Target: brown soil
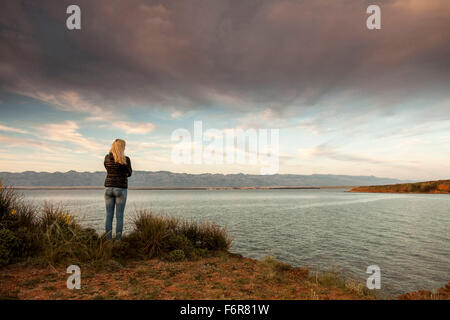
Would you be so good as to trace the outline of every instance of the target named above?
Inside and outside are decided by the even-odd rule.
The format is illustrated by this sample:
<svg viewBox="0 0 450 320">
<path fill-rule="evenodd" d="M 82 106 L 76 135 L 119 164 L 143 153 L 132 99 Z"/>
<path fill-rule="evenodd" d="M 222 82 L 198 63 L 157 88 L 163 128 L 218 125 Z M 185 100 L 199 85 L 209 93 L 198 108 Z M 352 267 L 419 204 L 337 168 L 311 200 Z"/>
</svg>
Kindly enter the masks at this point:
<svg viewBox="0 0 450 320">
<path fill-rule="evenodd" d="M 68 275 L 64 267 L 40 267 L 16 264 L 2 268 L 0 275 L 0 298 L 25 299 L 372 299 L 372 297 L 354 292 L 335 283 L 320 284 L 309 276 L 308 268 L 285 268 L 283 263 L 278 266 L 232 254 L 224 253 L 217 256 L 194 261 L 176 262 L 166 262 L 156 259 L 129 263 L 126 267 L 115 266 L 98 272 L 81 268 L 81 290 L 70 290 L 65 286 Z"/>
<path fill-rule="evenodd" d="M 197 300 L 208 299 L 286 299 L 299 300 L 320 299 L 335 300 L 344 299 L 348 300 L 375 299 L 376 297 L 365 290 L 358 284 L 346 285 L 329 275 L 318 279 L 310 274 L 307 268 L 294 268 L 282 263 L 259 261 L 228 253 L 222 253 L 215 256 L 194 261 L 174 262 L 167 262 L 157 259 L 130 262 L 124 267 L 115 262 L 99 271 L 88 268 L 81 269 L 81 290 L 70 290 L 65 286 L 68 275 L 64 266 L 56 267 L 48 266 L 42 267 L 25 264 L 8 265 L 0 270 L 0 299 L 29 299 L 33 300 L 54 299 L 73 299 L 77 300 L 98 299 L 189 299 Z M 450 283 L 436 292 L 422 290 L 400 295 L 398 299 L 407 300 L 450 299 Z"/>
</svg>

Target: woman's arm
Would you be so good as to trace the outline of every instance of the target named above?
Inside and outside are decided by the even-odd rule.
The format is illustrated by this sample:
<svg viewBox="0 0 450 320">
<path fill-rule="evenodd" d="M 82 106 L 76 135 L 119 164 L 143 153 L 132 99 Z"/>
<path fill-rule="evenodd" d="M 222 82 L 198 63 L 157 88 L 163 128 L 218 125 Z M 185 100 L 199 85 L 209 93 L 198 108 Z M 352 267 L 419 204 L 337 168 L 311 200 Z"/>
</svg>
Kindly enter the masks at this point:
<svg viewBox="0 0 450 320">
<path fill-rule="evenodd" d="M 133 174 L 132 173 L 131 161 L 129 157 L 126 157 L 126 163 L 127 161 L 126 167 L 128 171 L 127 177 L 129 177 Z"/>
</svg>

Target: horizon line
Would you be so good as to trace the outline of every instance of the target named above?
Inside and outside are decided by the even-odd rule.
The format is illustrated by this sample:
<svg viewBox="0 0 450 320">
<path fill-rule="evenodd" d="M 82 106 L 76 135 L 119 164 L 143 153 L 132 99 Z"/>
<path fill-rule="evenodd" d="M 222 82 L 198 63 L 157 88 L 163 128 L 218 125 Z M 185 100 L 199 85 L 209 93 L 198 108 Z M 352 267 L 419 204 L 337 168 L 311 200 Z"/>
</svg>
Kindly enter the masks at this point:
<svg viewBox="0 0 450 320">
<path fill-rule="evenodd" d="M 201 175 L 244 175 L 263 176 L 286 175 L 309 176 L 338 176 L 361 177 L 371 177 L 383 179 L 406 180 L 409 179 L 404 179 L 388 177 L 383 177 L 372 175 L 351 175 L 347 174 L 325 173 L 314 173 L 310 174 L 294 173 L 282 173 L 268 174 L 246 173 L 241 172 L 237 173 L 216 173 L 208 172 L 198 173 L 178 172 L 163 170 L 154 171 L 150 170 L 133 170 L 133 173 L 141 172 L 150 173 L 163 173 L 161 172 L 176 174 Z M 79 171 L 75 170 L 61 171 L 52 171 L 54 172 L 47 171 L 43 171 L 28 170 L 24 171 L 0 171 L 0 174 L 5 173 L 12 174 L 35 173 L 69 173 L 73 172 L 78 173 L 106 173 L 106 171 Z"/>
</svg>

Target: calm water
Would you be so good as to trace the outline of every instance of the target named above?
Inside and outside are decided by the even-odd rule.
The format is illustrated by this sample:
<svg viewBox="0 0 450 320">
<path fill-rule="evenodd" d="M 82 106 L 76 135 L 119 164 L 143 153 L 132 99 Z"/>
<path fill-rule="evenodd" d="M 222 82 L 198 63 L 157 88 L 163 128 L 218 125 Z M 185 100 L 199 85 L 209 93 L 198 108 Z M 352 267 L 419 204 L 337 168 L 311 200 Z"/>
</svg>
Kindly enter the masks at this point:
<svg viewBox="0 0 450 320">
<path fill-rule="evenodd" d="M 348 193 L 341 189 L 331 190 L 245 190 L 189 191 L 181 190 L 165 191 L 129 190 L 125 221 L 130 221 L 136 209 L 151 208 L 159 212 L 182 217 L 213 221 L 225 227 L 234 239 L 232 251 L 254 258 L 261 258 L 270 254 L 290 264 L 322 269 L 333 268 L 343 269 L 364 281 L 368 277 L 365 273 L 367 266 L 377 264 L 382 270 L 382 288 L 391 295 L 424 288 L 435 289 L 445 285 L 450 279 L 450 195 L 376 194 Z M 33 190 L 23 192 L 27 199 L 39 202 L 49 200 L 66 205 L 85 224 L 103 232 L 105 211 L 102 190 Z"/>
</svg>

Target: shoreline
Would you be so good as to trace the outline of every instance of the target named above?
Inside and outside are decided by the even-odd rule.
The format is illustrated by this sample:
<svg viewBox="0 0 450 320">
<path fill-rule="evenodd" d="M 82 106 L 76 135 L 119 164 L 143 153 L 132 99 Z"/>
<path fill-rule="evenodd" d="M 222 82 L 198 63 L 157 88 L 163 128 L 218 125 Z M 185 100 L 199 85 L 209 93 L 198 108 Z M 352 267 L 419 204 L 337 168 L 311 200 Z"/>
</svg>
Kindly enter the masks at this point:
<svg viewBox="0 0 450 320">
<path fill-rule="evenodd" d="M 132 230 L 124 235 L 121 242 L 109 242 L 95 230 L 81 225 L 63 208 L 49 206 L 37 209 L 21 203 L 22 198 L 7 188 L 2 188 L 0 199 L 9 214 L 0 216 L 4 218 L 3 239 L 8 239 L 4 244 L 0 263 L 0 299 L 73 299 L 77 300 L 92 299 L 237 299 L 328 300 L 347 299 L 450 299 L 450 283 L 443 288 L 431 291 L 427 290 L 405 293 L 397 297 L 385 291 L 375 292 L 367 289 L 364 279 L 356 279 L 341 271 L 322 269 L 311 269 L 305 266 L 293 266 L 269 257 L 259 260 L 246 257 L 229 251 L 232 240 L 224 228 L 214 224 L 202 223 L 155 215 L 150 211 L 143 208 L 135 221 Z M 66 286 L 67 275 L 66 267 L 74 264 L 82 268 L 83 286 L 81 290 L 68 290 Z"/>
<path fill-rule="evenodd" d="M 294 267 L 269 257 L 259 260 L 226 251 L 206 257 L 178 262 L 168 262 L 157 258 L 142 260 L 133 260 L 123 264 L 113 260 L 104 268 L 98 270 L 82 266 L 82 284 L 80 290 L 69 290 L 66 286 L 67 274 L 65 265 L 45 266 L 25 262 L 13 264 L 4 267 L 0 276 L 0 299 L 43 300 L 167 300 L 177 299 L 200 300 L 210 299 L 257 300 L 388 300 L 450 300 L 450 282 L 440 288 L 432 290 L 420 290 L 393 295 L 367 289 L 363 281 L 347 278 L 343 274 L 333 271 L 323 271 L 318 274 L 306 267 Z"/>
<path fill-rule="evenodd" d="M 251 299 L 312 300 L 371 300 L 376 299 L 375 295 L 358 282 L 346 283 L 339 274 L 324 274 L 316 278 L 307 268 L 291 266 L 270 258 L 261 261 L 230 252 L 219 252 L 211 256 L 198 259 L 178 262 L 167 262 L 158 258 L 130 261 L 123 265 L 114 260 L 103 269 L 97 270 L 81 266 L 81 290 L 67 290 L 66 285 L 67 274 L 64 265 L 40 267 L 28 263 L 14 264 L 4 267 L 4 273 L 0 277 L 0 299 L 64 300 L 68 299 L 79 300 L 125 300 L 129 299 L 138 300 L 154 299 L 159 300 L 186 299 L 190 300 L 221 299 L 246 300 Z"/>
<path fill-rule="evenodd" d="M 347 189 L 354 188 L 351 186 L 255 186 L 251 186 L 247 187 L 128 187 L 128 190 L 290 190 L 288 189 L 297 190 L 308 190 L 331 189 Z M 18 190 L 102 190 L 106 188 L 103 186 L 11 186 L 11 188 Z"/>
<path fill-rule="evenodd" d="M 447 192 L 405 192 L 387 191 L 361 191 L 353 190 L 349 190 L 345 192 L 354 193 L 376 193 L 395 194 L 435 194 L 450 194 Z"/>
<path fill-rule="evenodd" d="M 434 181 L 429 181 L 413 183 L 402 184 L 388 185 L 366 186 L 360 186 L 352 188 L 349 192 L 372 193 L 387 193 L 410 194 L 450 194 L 450 180 L 438 180 Z"/>
</svg>

